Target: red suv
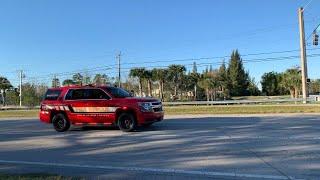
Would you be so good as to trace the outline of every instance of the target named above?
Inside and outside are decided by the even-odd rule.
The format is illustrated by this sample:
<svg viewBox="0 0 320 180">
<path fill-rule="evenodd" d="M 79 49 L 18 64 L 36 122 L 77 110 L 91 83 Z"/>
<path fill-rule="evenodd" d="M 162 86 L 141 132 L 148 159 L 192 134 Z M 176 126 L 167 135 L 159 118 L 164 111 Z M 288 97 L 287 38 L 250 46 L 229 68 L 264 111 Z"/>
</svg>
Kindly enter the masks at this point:
<svg viewBox="0 0 320 180">
<path fill-rule="evenodd" d="M 153 98 L 140 98 L 132 97 L 132 95 L 126 91 L 120 88 L 108 86 L 95 87 L 91 86 L 68 87 L 52 88 L 47 90 L 44 99 L 41 103 L 39 116 L 42 122 L 51 123 L 56 131 L 61 132 L 68 130 L 71 124 L 73 125 L 88 126 L 97 126 L 101 125 L 106 126 L 118 126 L 121 130 L 126 132 L 134 130 L 137 126 L 148 126 L 155 122 L 162 121 L 164 116 L 164 114 L 161 101 Z"/>
</svg>

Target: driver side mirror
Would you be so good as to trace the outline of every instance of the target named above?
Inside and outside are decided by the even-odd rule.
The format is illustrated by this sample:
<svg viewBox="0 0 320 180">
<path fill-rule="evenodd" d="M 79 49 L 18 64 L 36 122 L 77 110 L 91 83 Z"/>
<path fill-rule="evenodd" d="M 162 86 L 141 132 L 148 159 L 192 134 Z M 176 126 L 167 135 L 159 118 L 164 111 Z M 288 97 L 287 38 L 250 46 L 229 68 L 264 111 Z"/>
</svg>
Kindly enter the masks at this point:
<svg viewBox="0 0 320 180">
<path fill-rule="evenodd" d="M 132 89 L 130 92 L 131 97 L 134 97 L 134 91 Z"/>
</svg>

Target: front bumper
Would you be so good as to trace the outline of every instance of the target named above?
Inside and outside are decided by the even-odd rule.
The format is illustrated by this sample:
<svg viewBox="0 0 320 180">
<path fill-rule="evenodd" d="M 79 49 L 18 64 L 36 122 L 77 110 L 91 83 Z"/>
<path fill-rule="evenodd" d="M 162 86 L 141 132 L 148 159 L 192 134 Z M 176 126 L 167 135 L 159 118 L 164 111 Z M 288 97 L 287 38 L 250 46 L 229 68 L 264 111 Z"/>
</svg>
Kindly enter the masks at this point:
<svg viewBox="0 0 320 180">
<path fill-rule="evenodd" d="M 148 124 L 156 122 L 162 121 L 164 117 L 164 112 L 162 111 L 160 112 L 141 112 L 139 113 L 137 118 L 138 120 L 138 125 Z"/>
</svg>

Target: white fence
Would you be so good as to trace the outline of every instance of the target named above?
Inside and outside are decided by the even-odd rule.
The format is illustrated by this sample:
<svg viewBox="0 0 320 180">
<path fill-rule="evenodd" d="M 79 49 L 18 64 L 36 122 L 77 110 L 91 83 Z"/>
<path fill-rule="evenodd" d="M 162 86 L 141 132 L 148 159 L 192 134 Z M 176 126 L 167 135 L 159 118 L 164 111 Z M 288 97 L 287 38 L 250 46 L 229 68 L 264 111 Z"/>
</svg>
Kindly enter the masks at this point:
<svg viewBox="0 0 320 180">
<path fill-rule="evenodd" d="M 237 105 L 244 104 L 242 105 L 249 104 L 272 104 L 291 103 L 302 103 L 304 99 L 300 98 L 296 99 L 270 99 L 250 100 L 235 100 L 215 101 L 187 101 L 183 102 L 179 101 L 175 102 L 163 102 L 164 107 L 165 106 L 170 106 L 189 105 Z M 0 106 L 0 111 L 3 110 L 24 110 L 33 109 L 37 109 L 41 108 L 38 106 L 32 107 L 22 106 L 24 107 L 14 106 Z M 309 103 L 313 103 L 317 100 L 313 97 L 311 97 L 306 99 Z"/>
</svg>

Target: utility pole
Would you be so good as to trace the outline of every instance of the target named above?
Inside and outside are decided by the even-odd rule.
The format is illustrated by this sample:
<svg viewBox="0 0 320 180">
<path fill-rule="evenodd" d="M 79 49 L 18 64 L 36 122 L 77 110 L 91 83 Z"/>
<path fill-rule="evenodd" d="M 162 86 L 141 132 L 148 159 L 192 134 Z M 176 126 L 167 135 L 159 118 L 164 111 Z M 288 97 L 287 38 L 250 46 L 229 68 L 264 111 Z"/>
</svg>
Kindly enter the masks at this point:
<svg viewBox="0 0 320 180">
<path fill-rule="evenodd" d="M 118 64 L 118 87 L 121 88 L 121 50 L 117 56 Z"/>
<path fill-rule="evenodd" d="M 20 90 L 19 96 L 19 100 L 20 104 L 19 104 L 21 108 L 22 104 L 22 82 L 23 74 L 23 70 L 20 70 L 20 87 L 19 92 Z"/>
<path fill-rule="evenodd" d="M 303 12 L 304 14 L 304 10 L 301 6 L 298 11 L 299 17 L 299 23 L 300 41 L 300 49 L 301 67 L 302 81 L 302 85 L 303 103 L 306 104 L 307 102 L 308 93 L 307 78 L 308 77 L 307 70 L 307 66 L 306 51 L 305 36 L 304 21 L 304 17 Z"/>
</svg>

